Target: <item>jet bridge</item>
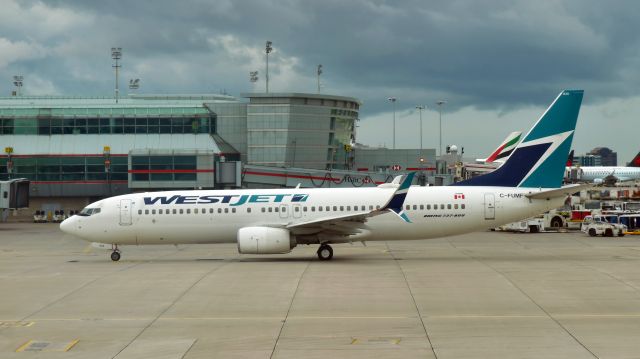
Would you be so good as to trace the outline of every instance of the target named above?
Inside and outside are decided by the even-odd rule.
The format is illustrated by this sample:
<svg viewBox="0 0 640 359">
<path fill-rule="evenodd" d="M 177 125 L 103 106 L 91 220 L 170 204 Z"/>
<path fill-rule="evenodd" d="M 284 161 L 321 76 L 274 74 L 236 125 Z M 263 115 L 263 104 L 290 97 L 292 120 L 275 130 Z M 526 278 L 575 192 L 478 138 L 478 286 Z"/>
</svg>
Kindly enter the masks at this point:
<svg viewBox="0 0 640 359">
<path fill-rule="evenodd" d="M 23 178 L 19 179 L 14 179 L 6 181 L 0 181 L 0 221 L 4 222 L 8 218 L 9 210 L 15 209 L 28 208 L 29 206 L 29 189 L 30 181 L 26 179 Z"/>
</svg>

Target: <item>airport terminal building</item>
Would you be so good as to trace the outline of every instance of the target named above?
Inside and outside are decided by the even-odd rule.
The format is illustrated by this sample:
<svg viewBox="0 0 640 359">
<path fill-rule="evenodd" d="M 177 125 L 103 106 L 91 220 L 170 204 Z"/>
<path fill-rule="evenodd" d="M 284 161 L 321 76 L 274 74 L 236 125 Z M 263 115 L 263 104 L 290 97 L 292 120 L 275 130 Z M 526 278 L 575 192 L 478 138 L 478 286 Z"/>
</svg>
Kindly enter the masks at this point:
<svg viewBox="0 0 640 359">
<path fill-rule="evenodd" d="M 375 164 L 376 150 L 360 156 L 366 164 L 356 163 L 355 137 L 360 101 L 350 97 L 315 94 L 289 93 L 248 93 L 239 98 L 214 94 L 192 95 L 131 95 L 117 101 L 113 98 L 13 96 L 0 99 L 0 179 L 25 178 L 31 180 L 31 197 L 79 197 L 91 199 L 137 191 L 184 188 L 277 187 L 293 185 L 291 181 L 329 180 L 329 184 L 337 184 L 336 178 L 350 174 L 349 182 L 354 180 L 354 173 L 363 173 L 361 184 L 373 185 L 388 180 L 389 174 L 380 171 L 393 166 L 398 161 L 388 161 L 389 149 L 380 158 L 381 164 Z M 424 150 L 425 166 L 433 166 L 435 154 L 434 150 Z M 402 170 L 415 166 L 416 160 L 412 159 L 401 165 Z"/>
</svg>

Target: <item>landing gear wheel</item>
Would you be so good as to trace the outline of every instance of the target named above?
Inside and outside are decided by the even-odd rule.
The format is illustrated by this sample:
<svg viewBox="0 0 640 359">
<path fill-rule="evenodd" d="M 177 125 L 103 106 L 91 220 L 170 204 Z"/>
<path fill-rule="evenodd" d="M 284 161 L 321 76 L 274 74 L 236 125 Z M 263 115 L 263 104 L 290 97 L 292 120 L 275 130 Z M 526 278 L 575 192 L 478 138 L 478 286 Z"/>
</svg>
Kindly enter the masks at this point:
<svg viewBox="0 0 640 359">
<path fill-rule="evenodd" d="M 326 244 L 322 244 L 318 249 L 317 254 L 319 259 L 324 261 L 332 259 L 333 255 L 333 250 L 331 246 Z"/>
<path fill-rule="evenodd" d="M 111 260 L 114 261 L 119 261 L 121 256 L 119 252 L 117 251 L 113 251 L 111 254 Z"/>
</svg>

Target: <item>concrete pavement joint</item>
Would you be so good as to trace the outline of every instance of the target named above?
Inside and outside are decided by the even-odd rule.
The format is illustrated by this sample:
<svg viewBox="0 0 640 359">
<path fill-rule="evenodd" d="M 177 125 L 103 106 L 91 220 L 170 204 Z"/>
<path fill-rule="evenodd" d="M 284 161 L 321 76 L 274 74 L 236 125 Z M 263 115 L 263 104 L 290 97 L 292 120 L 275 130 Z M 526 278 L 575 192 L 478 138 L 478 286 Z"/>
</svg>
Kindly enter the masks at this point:
<svg viewBox="0 0 640 359">
<path fill-rule="evenodd" d="M 401 273 L 403 277 L 408 290 L 421 323 L 427 340 L 433 354 L 436 359 L 438 358 L 430 338 L 425 324 L 416 301 L 412 290 L 405 273 L 400 263 L 389 246 L 388 242 L 384 242 L 390 255 L 393 259 Z"/>
<path fill-rule="evenodd" d="M 467 254 L 466 255 L 471 259 L 476 261 L 486 266 L 504 278 L 515 288 L 523 295 L 527 298 L 544 313 L 554 322 L 583 348 L 595 358 L 600 358 L 588 348 L 572 333 L 561 323 L 552 315 L 548 312 L 519 286 L 505 274 L 495 268 L 489 264 L 479 259 Z"/>
<path fill-rule="evenodd" d="M 309 261 L 300 276 L 297 283 L 288 308 L 283 321 L 274 344 L 272 351 L 270 355 L 270 359 L 273 358 L 276 348 L 285 325 L 292 307 L 301 282 L 304 275 L 308 269 L 311 263 L 310 261 Z"/>
<path fill-rule="evenodd" d="M 224 262 L 223 264 L 210 270 L 193 283 L 179 295 L 163 310 L 150 322 L 128 343 L 119 351 L 111 358 L 114 359 L 119 355 L 128 347 L 134 342 L 149 328 L 165 313 L 179 301 L 187 293 L 206 277 L 223 267 L 229 264 Z"/>
</svg>

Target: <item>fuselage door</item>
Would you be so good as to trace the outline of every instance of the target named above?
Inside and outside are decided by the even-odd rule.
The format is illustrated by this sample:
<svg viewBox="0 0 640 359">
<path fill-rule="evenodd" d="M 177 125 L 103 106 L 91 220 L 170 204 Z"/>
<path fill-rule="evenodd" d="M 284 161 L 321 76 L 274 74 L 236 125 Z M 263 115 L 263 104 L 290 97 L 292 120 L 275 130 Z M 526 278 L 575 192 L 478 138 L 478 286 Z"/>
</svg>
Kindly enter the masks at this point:
<svg viewBox="0 0 640 359">
<path fill-rule="evenodd" d="M 120 200 L 120 220 L 119 224 L 122 225 L 131 225 L 132 223 L 131 202 L 133 202 L 129 199 L 124 199 Z"/>
<path fill-rule="evenodd" d="M 495 218 L 495 195 L 492 193 L 485 193 L 484 196 L 484 206 L 485 220 L 494 220 Z"/>
<path fill-rule="evenodd" d="M 293 206 L 292 204 L 293 216 L 295 218 L 301 218 L 302 214 L 302 209 L 300 205 L 298 204 L 294 204 Z"/>
<path fill-rule="evenodd" d="M 288 205 L 282 204 L 279 207 L 280 218 L 288 218 L 289 215 L 288 210 Z"/>
</svg>

